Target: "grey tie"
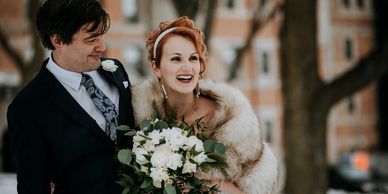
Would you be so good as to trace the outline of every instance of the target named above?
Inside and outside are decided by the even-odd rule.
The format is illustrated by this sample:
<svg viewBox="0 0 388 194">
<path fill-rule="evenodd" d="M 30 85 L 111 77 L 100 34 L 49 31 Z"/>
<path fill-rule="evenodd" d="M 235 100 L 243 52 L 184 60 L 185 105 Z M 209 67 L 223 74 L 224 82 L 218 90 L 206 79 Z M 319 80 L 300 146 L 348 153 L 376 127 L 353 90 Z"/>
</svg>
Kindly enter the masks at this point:
<svg viewBox="0 0 388 194">
<path fill-rule="evenodd" d="M 95 85 L 93 80 L 90 76 L 86 74 L 82 74 L 81 84 L 85 86 L 86 90 L 93 102 L 96 106 L 101 112 L 105 118 L 106 122 L 106 126 L 105 131 L 107 133 L 111 140 L 115 141 L 116 139 L 116 128 L 118 125 L 118 114 L 115 106 L 113 102 Z"/>
</svg>

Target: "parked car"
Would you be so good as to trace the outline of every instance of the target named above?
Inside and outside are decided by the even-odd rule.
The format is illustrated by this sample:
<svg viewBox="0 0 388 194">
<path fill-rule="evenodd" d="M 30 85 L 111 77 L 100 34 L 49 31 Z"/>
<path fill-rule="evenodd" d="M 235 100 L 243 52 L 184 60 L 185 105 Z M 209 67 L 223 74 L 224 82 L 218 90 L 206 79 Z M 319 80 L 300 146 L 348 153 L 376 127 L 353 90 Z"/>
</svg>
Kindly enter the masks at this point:
<svg viewBox="0 0 388 194">
<path fill-rule="evenodd" d="M 358 151 L 354 152 L 348 153 L 341 157 L 338 163 L 334 166 L 329 167 L 329 187 L 336 189 L 342 189 L 347 191 L 356 192 L 371 192 L 388 193 L 388 153 L 380 152 L 373 152 Z"/>
</svg>

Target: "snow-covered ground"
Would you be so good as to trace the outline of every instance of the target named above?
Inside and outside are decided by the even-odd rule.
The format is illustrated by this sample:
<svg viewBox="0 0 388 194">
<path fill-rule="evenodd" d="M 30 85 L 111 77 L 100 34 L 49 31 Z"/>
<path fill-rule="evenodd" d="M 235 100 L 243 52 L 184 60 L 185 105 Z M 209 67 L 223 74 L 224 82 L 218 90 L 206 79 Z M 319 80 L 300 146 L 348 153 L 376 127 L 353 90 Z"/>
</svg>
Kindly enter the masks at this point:
<svg viewBox="0 0 388 194">
<path fill-rule="evenodd" d="M 0 173 L 0 193 L 3 194 L 17 194 L 17 193 L 16 184 L 17 186 L 16 175 L 14 174 L 4 174 Z"/>
<path fill-rule="evenodd" d="M 17 185 L 16 176 L 15 174 L 5 174 L 0 173 L 0 194 L 17 194 L 16 185 Z M 360 194 L 362 193 L 348 192 L 339 190 L 335 190 L 331 189 L 326 193 L 329 194 Z M 382 193 L 370 193 L 373 194 L 384 194 Z M 363 194 L 365 194 L 364 192 Z"/>
</svg>

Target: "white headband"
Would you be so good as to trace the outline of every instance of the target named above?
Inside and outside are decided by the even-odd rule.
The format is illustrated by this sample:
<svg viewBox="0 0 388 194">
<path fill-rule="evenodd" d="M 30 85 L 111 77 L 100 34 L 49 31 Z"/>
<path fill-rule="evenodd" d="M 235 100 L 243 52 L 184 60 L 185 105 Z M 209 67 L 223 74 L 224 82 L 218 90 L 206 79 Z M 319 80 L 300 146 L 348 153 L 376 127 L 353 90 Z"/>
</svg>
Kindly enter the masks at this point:
<svg viewBox="0 0 388 194">
<path fill-rule="evenodd" d="M 175 27 L 171 28 L 170 28 L 166 30 L 161 33 L 160 33 L 155 42 L 153 48 L 153 55 L 155 59 L 156 57 L 156 50 L 158 45 L 160 41 L 165 35 L 169 33 L 175 29 L 177 28 Z"/>
</svg>

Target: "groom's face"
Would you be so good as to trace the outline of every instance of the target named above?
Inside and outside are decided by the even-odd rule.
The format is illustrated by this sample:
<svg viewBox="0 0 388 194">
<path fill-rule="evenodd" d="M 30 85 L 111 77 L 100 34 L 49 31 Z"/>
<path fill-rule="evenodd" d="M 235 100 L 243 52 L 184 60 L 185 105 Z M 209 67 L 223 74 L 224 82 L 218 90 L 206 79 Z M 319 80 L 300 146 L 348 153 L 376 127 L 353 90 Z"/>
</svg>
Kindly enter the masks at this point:
<svg viewBox="0 0 388 194">
<path fill-rule="evenodd" d="M 85 72 L 95 70 L 100 67 L 100 58 L 102 54 L 106 49 L 104 41 L 104 35 L 96 35 L 96 32 L 88 32 L 91 25 L 84 25 L 77 33 L 73 35 L 73 39 L 70 44 L 66 44 L 60 43 L 53 52 L 54 59 L 57 64 L 63 68 L 70 71 L 77 72 Z M 98 28 L 96 31 L 98 32 Z"/>
</svg>

